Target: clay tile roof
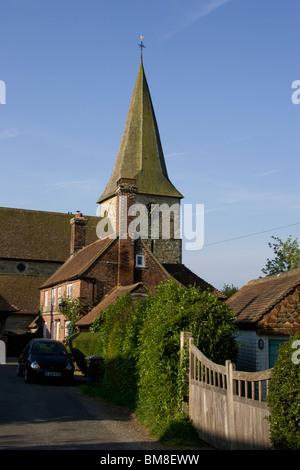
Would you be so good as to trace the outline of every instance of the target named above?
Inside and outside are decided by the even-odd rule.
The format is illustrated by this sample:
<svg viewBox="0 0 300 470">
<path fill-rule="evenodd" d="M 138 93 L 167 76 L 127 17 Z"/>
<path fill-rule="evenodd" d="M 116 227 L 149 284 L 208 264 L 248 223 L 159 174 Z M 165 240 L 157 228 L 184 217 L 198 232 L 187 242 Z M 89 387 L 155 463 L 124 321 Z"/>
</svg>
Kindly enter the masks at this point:
<svg viewBox="0 0 300 470">
<path fill-rule="evenodd" d="M 192 286 L 198 287 L 202 290 L 207 290 L 216 295 L 220 299 L 225 299 L 226 297 L 220 292 L 211 285 L 191 271 L 183 264 L 163 264 L 163 266 L 169 274 L 182 284 L 187 287 Z"/>
<path fill-rule="evenodd" d="M 51 212 L 30 210 L 0 207 L 0 258 L 7 258 L 64 262 L 68 257 L 70 253 L 70 219 L 74 217 L 74 214 L 59 213 Z M 84 216 L 88 221 L 86 232 L 86 246 L 97 239 L 96 230 L 96 226 L 100 218 L 88 216 Z"/>
<path fill-rule="evenodd" d="M 146 290 L 140 282 L 132 285 L 124 286 L 119 285 L 114 288 L 101 300 L 99 304 L 94 307 L 90 312 L 79 320 L 76 324 L 78 326 L 90 326 L 96 318 L 100 316 L 101 312 L 104 312 L 109 306 L 114 304 L 117 300 L 119 298 L 126 294 L 131 293 L 138 290 L 142 297 L 146 295 Z"/>
<path fill-rule="evenodd" d="M 0 294 L 7 299 L 13 299 L 14 305 L 18 311 L 14 312 L 18 314 L 37 314 L 40 306 L 40 295 L 39 288 L 42 283 L 46 281 L 46 276 L 16 275 L 1 275 L 0 290 Z"/>
<path fill-rule="evenodd" d="M 0 296 L 0 313 L 3 312 L 16 312 L 18 309 L 14 306 L 1 295 Z"/>
<path fill-rule="evenodd" d="M 115 240 L 108 237 L 103 239 L 99 239 L 93 243 L 77 252 L 75 256 L 71 257 L 49 278 L 39 287 L 44 288 L 49 287 L 75 278 L 82 277 L 87 270 L 101 254 L 105 252 L 106 250 Z"/>
<path fill-rule="evenodd" d="M 298 285 L 300 284 L 300 268 L 284 273 L 255 280 L 250 281 L 231 297 L 226 301 L 235 314 L 236 316 L 236 323 L 240 324 L 251 323 L 255 323 L 277 303 Z"/>
</svg>

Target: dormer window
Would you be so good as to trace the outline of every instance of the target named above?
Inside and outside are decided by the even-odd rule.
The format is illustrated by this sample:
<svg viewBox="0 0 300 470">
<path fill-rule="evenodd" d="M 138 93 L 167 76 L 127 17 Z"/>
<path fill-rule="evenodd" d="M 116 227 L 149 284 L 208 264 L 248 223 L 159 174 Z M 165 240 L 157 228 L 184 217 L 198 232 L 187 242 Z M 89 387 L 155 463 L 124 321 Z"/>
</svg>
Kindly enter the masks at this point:
<svg viewBox="0 0 300 470">
<path fill-rule="evenodd" d="M 135 266 L 138 267 L 143 267 L 145 266 L 144 261 L 144 255 L 136 255 Z"/>
</svg>

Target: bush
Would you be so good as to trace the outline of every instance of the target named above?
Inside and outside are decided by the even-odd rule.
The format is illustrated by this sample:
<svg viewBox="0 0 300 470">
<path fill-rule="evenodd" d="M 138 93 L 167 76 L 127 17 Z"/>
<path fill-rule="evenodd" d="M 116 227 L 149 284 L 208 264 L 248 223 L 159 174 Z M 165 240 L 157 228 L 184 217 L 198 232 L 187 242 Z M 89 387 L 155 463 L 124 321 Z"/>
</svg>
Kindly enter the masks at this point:
<svg viewBox="0 0 300 470">
<path fill-rule="evenodd" d="M 285 450 L 300 450 L 300 365 L 299 361 L 300 353 L 300 343 L 293 343 L 300 340 L 300 333 L 297 333 L 280 347 L 278 357 L 273 368 L 267 400 L 270 410 L 270 430 L 272 443 L 276 449 Z M 297 348 L 299 352 L 297 356 Z"/>
<path fill-rule="evenodd" d="M 92 331 L 101 331 L 99 346 L 101 353 L 104 357 L 106 370 L 104 379 L 97 389 L 103 398 L 113 398 L 118 404 L 126 404 L 160 439 L 180 431 L 180 422 L 185 432 L 190 425 L 182 414 L 181 407 L 183 372 L 180 362 L 180 331 L 192 331 L 195 341 L 209 358 L 223 364 L 227 358 L 234 360 L 237 351 L 233 322 L 233 315 L 230 309 L 211 294 L 195 288 L 187 288 L 170 281 L 159 285 L 155 293 L 149 294 L 146 300 L 133 302 L 129 296 L 124 296 L 106 310 L 92 326 Z"/>
<path fill-rule="evenodd" d="M 115 402 L 119 404 L 128 406 L 131 410 L 135 410 L 137 389 L 137 372 L 136 368 L 137 348 L 137 339 L 140 326 L 143 321 L 144 314 L 142 306 L 142 302 L 133 302 L 128 294 L 118 299 L 115 304 L 108 307 L 104 313 L 92 325 L 92 331 L 101 331 L 101 336 L 99 342 L 99 349 L 105 360 L 105 374 L 104 379 L 99 387 L 99 391 L 104 398 L 110 398 L 113 396 Z"/>
<path fill-rule="evenodd" d="M 80 333 L 77 333 L 69 337 L 67 341 L 67 345 L 71 352 L 80 370 L 86 375 L 87 369 L 87 365 L 85 357 L 92 355 L 97 355 L 100 353 L 99 348 L 99 342 L 101 334 L 100 332 L 97 333 L 84 332 Z"/>
<path fill-rule="evenodd" d="M 177 285 L 173 282 L 166 283 L 159 285 L 155 294 L 150 294 L 144 306 L 147 320 L 143 324 L 139 335 L 138 356 L 137 366 L 139 379 L 138 384 L 138 402 L 136 412 L 140 419 L 153 429 L 155 434 L 161 434 L 169 425 L 170 420 L 177 419 L 180 415 L 183 419 L 181 407 L 183 371 L 180 366 L 180 331 L 191 331 L 196 345 L 212 360 L 220 364 L 224 364 L 226 359 L 235 360 L 237 351 L 235 340 L 235 328 L 233 324 L 233 314 L 226 304 L 222 303 L 213 295 L 193 287 L 189 288 Z"/>
</svg>

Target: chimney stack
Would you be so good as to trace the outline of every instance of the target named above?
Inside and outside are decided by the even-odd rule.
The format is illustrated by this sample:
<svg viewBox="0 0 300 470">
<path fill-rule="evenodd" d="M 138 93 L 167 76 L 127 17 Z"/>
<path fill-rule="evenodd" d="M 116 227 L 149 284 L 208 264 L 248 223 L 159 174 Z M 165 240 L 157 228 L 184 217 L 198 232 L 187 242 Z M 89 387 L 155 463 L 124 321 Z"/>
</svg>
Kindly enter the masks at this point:
<svg viewBox="0 0 300 470">
<path fill-rule="evenodd" d="M 74 255 L 74 254 L 85 246 L 86 236 L 86 225 L 88 221 L 89 220 L 85 219 L 80 211 L 77 211 L 77 213 L 74 218 L 70 219 L 71 230 L 70 251 L 70 256 Z"/>
<path fill-rule="evenodd" d="M 119 233 L 118 248 L 118 285 L 130 285 L 134 283 L 134 240 L 129 237 L 128 232 L 128 227 L 133 217 L 128 216 L 128 210 L 131 205 L 135 203 L 137 188 L 135 185 L 137 180 L 128 178 L 120 178 L 117 182 L 117 188 L 116 193 L 117 197 L 116 214 L 117 219 L 116 223 L 117 233 Z"/>
</svg>

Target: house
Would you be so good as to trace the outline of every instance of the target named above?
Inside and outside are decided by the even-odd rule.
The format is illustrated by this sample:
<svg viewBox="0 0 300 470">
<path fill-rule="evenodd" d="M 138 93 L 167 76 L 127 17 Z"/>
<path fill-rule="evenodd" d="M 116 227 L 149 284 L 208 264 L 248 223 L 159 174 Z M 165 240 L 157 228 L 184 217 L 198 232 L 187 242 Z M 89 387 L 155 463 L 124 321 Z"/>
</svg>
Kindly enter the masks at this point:
<svg viewBox="0 0 300 470">
<path fill-rule="evenodd" d="M 236 316 L 236 324 L 239 330 L 239 340 L 241 344 L 238 355 L 237 369 L 248 371 L 257 371 L 272 368 L 277 357 L 280 345 L 293 334 L 300 331 L 300 268 L 287 272 L 250 281 L 226 301 Z"/>
<path fill-rule="evenodd" d="M 98 200 L 101 218 L 96 229 L 99 239 L 84 247 L 80 242 L 86 226 L 82 214 L 76 214 L 73 223 L 74 235 L 79 241 L 71 256 L 40 288 L 41 296 L 40 301 L 43 307 L 44 336 L 64 340 L 68 326 L 66 318 L 60 311 L 61 298 L 66 295 L 71 298 L 80 298 L 87 314 L 76 323 L 79 329 L 86 330 L 101 311 L 116 300 L 121 294 L 127 292 L 131 295 L 144 295 L 149 290 L 153 290 L 160 282 L 172 279 L 185 285 L 195 285 L 212 292 L 220 298 L 225 297 L 212 286 L 189 270 L 182 262 L 182 242 L 178 228 L 180 224 L 180 202 L 183 196 L 170 181 L 167 171 L 155 115 L 142 61 L 141 60 L 119 149 L 111 176 L 104 191 Z M 166 237 L 163 214 L 167 214 L 167 235 Z"/>
<path fill-rule="evenodd" d="M 63 264 L 70 254 L 70 222 L 75 216 L 71 214 L 0 207 L 0 295 L 5 299 L 7 303 L 14 306 L 14 310 L 10 310 L 7 315 L 4 332 L 7 337 L 8 345 L 8 354 L 12 354 L 10 342 L 16 343 L 16 334 L 19 338 L 23 334 L 25 339 L 35 325 L 34 320 L 37 316 L 40 308 L 40 296 L 39 287 Z M 85 243 L 89 244 L 97 239 L 95 228 L 100 218 L 86 216 L 87 222 Z"/>
</svg>

